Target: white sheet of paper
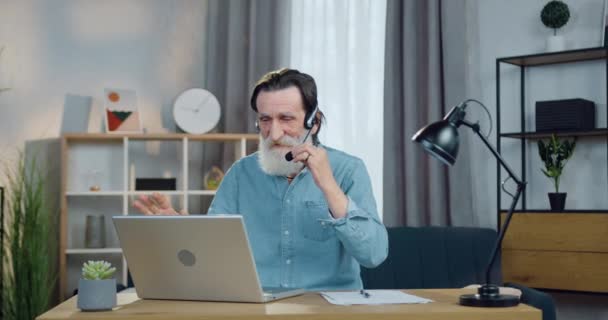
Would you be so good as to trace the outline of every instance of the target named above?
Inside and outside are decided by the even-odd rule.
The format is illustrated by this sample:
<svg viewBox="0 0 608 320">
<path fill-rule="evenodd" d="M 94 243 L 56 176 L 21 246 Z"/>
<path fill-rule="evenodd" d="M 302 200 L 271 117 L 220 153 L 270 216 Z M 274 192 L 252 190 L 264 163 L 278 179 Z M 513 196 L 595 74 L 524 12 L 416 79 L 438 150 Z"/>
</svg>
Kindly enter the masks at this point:
<svg viewBox="0 0 608 320">
<path fill-rule="evenodd" d="M 408 294 L 398 290 L 364 290 L 368 294 L 368 298 L 359 291 L 333 292 L 320 292 L 321 295 L 330 303 L 337 305 L 355 305 L 359 304 L 366 305 L 397 304 L 410 304 L 429 303 L 434 301 L 428 299 Z"/>
</svg>

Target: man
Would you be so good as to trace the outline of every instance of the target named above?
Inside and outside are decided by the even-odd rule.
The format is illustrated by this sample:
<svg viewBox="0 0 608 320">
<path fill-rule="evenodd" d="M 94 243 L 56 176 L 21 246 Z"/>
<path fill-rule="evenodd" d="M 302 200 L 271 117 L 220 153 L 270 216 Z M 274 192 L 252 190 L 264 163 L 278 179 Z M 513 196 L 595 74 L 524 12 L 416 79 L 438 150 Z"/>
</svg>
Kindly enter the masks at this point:
<svg viewBox="0 0 608 320">
<path fill-rule="evenodd" d="M 386 229 L 379 219 L 368 173 L 362 161 L 343 152 L 321 145 L 317 139 L 324 117 L 317 107 L 316 83 L 312 77 L 296 70 L 282 69 L 264 75 L 257 83 L 251 98 L 251 107 L 257 114 L 257 124 L 260 134 L 259 151 L 235 162 L 225 176 L 210 206 L 208 214 L 236 213 L 243 215 L 262 285 L 269 287 L 307 288 L 311 290 L 336 289 L 361 289 L 360 266 L 375 267 L 384 261 L 388 253 L 388 241 Z M 133 204 L 145 214 L 179 214 L 172 208 L 168 199 L 160 194 L 155 194 L 151 197 L 142 197 Z"/>
</svg>

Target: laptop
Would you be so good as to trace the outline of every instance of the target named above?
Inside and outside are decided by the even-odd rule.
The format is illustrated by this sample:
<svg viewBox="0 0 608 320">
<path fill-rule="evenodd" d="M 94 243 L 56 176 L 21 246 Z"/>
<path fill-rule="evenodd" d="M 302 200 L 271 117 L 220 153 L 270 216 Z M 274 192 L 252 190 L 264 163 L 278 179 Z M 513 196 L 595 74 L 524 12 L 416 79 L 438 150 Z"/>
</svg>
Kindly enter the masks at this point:
<svg viewBox="0 0 608 320">
<path fill-rule="evenodd" d="M 189 216 L 114 216 L 113 219 L 122 249 L 135 285 L 135 289 L 139 298 L 150 299 L 246 302 L 262 303 L 305 293 L 304 289 L 272 288 L 262 289 L 242 216 L 234 215 L 191 215 Z"/>
</svg>

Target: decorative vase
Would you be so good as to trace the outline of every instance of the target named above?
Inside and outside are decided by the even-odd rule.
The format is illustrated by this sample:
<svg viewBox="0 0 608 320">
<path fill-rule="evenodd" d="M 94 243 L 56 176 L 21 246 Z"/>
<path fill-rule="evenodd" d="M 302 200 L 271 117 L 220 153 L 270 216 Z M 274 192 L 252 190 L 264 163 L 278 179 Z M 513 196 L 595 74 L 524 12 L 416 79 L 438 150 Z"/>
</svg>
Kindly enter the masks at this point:
<svg viewBox="0 0 608 320">
<path fill-rule="evenodd" d="M 224 176 L 223 172 L 220 168 L 216 166 L 212 166 L 209 171 L 205 174 L 204 181 L 204 188 L 207 190 L 217 190 Z"/>
<path fill-rule="evenodd" d="M 551 209 L 553 211 L 563 211 L 565 207 L 565 202 L 567 194 L 568 193 L 548 193 L 549 200 Z"/>
<path fill-rule="evenodd" d="M 79 281 L 77 303 L 78 308 L 84 311 L 108 311 L 117 305 L 116 287 L 116 279 L 96 280 L 87 280 L 81 278 Z"/>
<path fill-rule="evenodd" d="M 565 48 L 565 41 L 562 35 L 555 35 L 547 38 L 546 45 L 546 51 L 550 52 L 559 51 L 563 51 Z"/>
<path fill-rule="evenodd" d="M 103 215 L 86 215 L 85 240 L 85 248 L 105 248 L 105 219 Z"/>
</svg>

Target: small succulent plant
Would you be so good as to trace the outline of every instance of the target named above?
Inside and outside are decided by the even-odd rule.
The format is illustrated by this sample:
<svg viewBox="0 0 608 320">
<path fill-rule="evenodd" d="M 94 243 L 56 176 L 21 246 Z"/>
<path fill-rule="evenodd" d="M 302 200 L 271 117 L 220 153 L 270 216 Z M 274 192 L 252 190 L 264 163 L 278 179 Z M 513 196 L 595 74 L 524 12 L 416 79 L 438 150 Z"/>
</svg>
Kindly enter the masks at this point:
<svg viewBox="0 0 608 320">
<path fill-rule="evenodd" d="M 102 261 L 89 261 L 84 263 L 82 270 L 82 277 L 87 280 L 102 280 L 111 278 L 115 272 L 117 268 L 111 266 L 110 262 Z"/>
</svg>

